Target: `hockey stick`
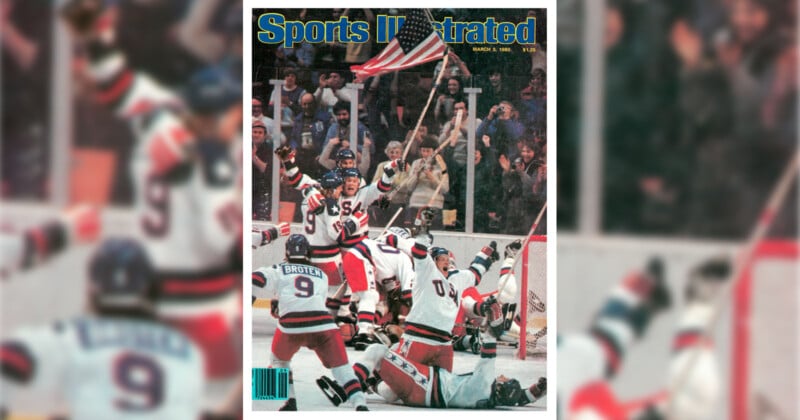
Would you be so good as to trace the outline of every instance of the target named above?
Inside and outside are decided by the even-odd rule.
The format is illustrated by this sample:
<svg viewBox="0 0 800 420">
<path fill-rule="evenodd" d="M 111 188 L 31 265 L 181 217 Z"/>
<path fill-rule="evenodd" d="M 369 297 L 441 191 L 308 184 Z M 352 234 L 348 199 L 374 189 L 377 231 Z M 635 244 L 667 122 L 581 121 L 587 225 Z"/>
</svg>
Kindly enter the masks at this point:
<svg viewBox="0 0 800 420">
<path fill-rule="evenodd" d="M 379 237 L 386 233 L 388 229 L 394 222 L 396 218 L 397 218 L 404 208 L 403 206 L 400 206 L 394 215 L 390 220 L 383 230 L 378 236 Z"/>
<path fill-rule="evenodd" d="M 547 202 L 545 202 L 542 208 L 538 214 L 520 249 L 514 259 L 509 269 L 509 277 L 514 269 L 523 251 L 528 245 L 532 236 L 537 228 L 542 217 L 547 207 Z M 495 296 L 498 297 L 501 295 L 509 281 L 508 277 L 507 277 L 506 281 L 500 289 L 499 287 Z"/>
<path fill-rule="evenodd" d="M 436 81 L 432 87 L 427 101 L 425 106 L 422 111 L 407 145 L 404 151 L 402 156 L 402 160 L 405 161 L 411 145 L 413 143 L 419 128 L 432 100 L 437 88 L 439 85 L 447 67 L 448 59 L 449 61 L 448 49 L 445 49 L 444 57 L 442 63 L 442 70 L 437 77 Z"/>
<path fill-rule="evenodd" d="M 752 260 L 755 248 L 765 237 L 787 194 L 794 178 L 794 175 L 800 166 L 800 153 L 796 152 L 776 184 L 767 202 L 757 220 L 754 229 L 735 261 L 731 279 L 720 292 L 712 308 L 712 313 L 706 325 L 701 326 L 700 330 L 703 336 L 707 336 L 717 323 L 726 303 L 730 300 L 729 296 L 735 288 L 743 272 Z M 678 390 L 682 388 L 698 359 L 700 352 L 694 352 L 677 377 L 671 390 Z M 667 402 L 666 419 L 675 419 L 674 391 L 670 391 Z"/>
</svg>

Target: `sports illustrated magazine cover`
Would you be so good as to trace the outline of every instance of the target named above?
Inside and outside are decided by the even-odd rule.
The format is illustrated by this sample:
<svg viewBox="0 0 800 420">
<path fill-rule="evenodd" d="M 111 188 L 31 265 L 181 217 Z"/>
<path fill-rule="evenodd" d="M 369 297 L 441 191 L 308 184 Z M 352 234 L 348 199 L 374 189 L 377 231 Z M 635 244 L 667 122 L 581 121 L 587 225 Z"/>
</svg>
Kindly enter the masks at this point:
<svg viewBox="0 0 800 420">
<path fill-rule="evenodd" d="M 550 111 L 547 98 L 555 84 L 548 80 L 548 9 L 521 9 L 268 9 L 246 1 L 245 20 L 251 11 L 251 33 L 245 33 L 245 77 L 251 82 L 252 170 L 252 246 L 244 255 L 252 261 L 252 306 L 245 309 L 245 335 L 253 338 L 243 357 L 253 365 L 243 384 L 257 417 L 276 411 L 410 411 L 429 408 L 501 410 L 547 413 L 556 403 L 547 386 L 555 367 L 546 324 L 555 322 L 553 285 L 547 282 L 548 259 L 547 190 Z"/>
</svg>

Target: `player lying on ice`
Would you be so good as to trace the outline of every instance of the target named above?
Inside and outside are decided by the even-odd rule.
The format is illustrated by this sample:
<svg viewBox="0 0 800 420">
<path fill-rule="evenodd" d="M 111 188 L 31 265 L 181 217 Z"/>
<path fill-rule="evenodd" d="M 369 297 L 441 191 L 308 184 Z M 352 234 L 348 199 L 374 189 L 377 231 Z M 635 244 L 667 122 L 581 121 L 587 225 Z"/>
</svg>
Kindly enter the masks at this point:
<svg viewBox="0 0 800 420">
<path fill-rule="evenodd" d="M 389 402 L 400 402 L 409 406 L 439 408 L 467 408 L 486 409 L 501 406 L 527 405 L 540 399 L 546 394 L 546 378 L 540 377 L 536 383 L 523 390 L 518 380 L 495 375 L 496 339 L 492 330 L 492 334 L 484 334 L 480 359 L 472 372 L 465 374 L 455 374 L 439 367 L 429 366 L 406 358 L 397 352 L 382 344 L 372 344 L 366 350 L 362 358 L 352 366 L 364 389 L 373 391 Z M 330 378 L 323 376 L 316 381 L 318 385 L 336 407 L 347 399 L 346 394 L 340 385 Z M 494 321 L 502 320 L 502 311 L 499 304 L 495 302 L 488 317 L 490 324 Z"/>
</svg>

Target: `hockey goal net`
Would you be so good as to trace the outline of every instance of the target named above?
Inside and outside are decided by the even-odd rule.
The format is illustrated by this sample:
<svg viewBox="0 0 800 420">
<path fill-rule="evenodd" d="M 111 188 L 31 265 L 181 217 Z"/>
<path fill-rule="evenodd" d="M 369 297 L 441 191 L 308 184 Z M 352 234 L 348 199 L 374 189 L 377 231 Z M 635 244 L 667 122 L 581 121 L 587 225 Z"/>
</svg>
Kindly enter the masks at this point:
<svg viewBox="0 0 800 420">
<path fill-rule="evenodd" d="M 547 334 L 547 267 L 546 246 L 547 237 L 543 235 L 533 235 L 521 256 L 521 268 L 517 268 L 519 287 L 519 301 L 517 305 L 519 316 L 519 349 L 518 358 L 523 359 L 528 355 L 540 356 L 546 354 Z M 512 335 L 516 329 L 512 329 Z M 525 328 L 521 328 L 524 324 Z"/>
<path fill-rule="evenodd" d="M 799 274 L 800 248 L 797 241 L 765 241 L 757 246 L 751 263 L 745 270 L 737 283 L 733 298 L 733 305 L 730 411 L 732 420 L 779 420 L 800 418 L 800 366 L 797 359 L 800 354 L 800 280 Z"/>
</svg>

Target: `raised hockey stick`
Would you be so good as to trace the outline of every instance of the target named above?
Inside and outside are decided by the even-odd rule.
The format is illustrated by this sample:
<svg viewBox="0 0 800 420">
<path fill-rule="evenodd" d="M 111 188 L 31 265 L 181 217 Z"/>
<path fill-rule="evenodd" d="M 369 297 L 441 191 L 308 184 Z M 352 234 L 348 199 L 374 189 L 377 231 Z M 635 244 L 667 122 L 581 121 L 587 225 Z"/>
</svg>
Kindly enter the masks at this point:
<svg viewBox="0 0 800 420">
<path fill-rule="evenodd" d="M 717 323 L 726 303 L 730 300 L 729 295 L 735 288 L 744 270 L 751 262 L 755 249 L 765 236 L 780 208 L 785 199 L 797 171 L 800 167 L 800 153 L 796 152 L 793 158 L 789 163 L 773 189 L 770 197 L 758 218 L 750 236 L 734 262 L 732 273 L 732 281 L 725 284 L 713 306 L 712 313 L 707 324 L 701 327 L 702 336 L 707 336 Z M 694 352 L 679 373 L 675 382 L 671 390 L 680 390 L 686 382 L 701 352 Z M 674 411 L 675 391 L 670 391 L 666 408 L 666 419 L 676 419 Z"/>
<path fill-rule="evenodd" d="M 522 252 L 528 245 L 532 236 L 536 230 L 545 211 L 547 207 L 547 202 L 545 202 L 542 208 L 538 214 L 530 230 L 524 240 L 522 246 L 515 257 L 509 269 L 509 273 L 512 273 L 519 259 L 523 252 Z M 497 291 L 495 295 L 497 297 L 501 295 L 509 281 L 508 279 Z"/>
<path fill-rule="evenodd" d="M 377 236 L 379 237 L 386 233 L 386 232 L 390 226 L 391 227 L 395 220 L 397 218 L 404 208 L 403 206 L 400 206 L 394 215 L 387 224 L 384 228 L 383 231 Z"/>
</svg>

